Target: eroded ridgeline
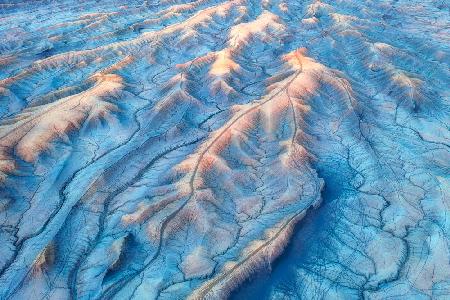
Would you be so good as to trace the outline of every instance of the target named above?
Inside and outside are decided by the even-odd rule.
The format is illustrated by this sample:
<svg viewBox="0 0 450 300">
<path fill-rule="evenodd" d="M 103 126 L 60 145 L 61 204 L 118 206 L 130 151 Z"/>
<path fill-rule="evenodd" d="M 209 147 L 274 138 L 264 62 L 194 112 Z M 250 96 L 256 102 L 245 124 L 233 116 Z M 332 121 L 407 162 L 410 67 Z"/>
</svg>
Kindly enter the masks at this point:
<svg viewBox="0 0 450 300">
<path fill-rule="evenodd" d="M 437 182 L 448 183 L 442 172 L 409 174 L 411 156 L 404 145 L 426 152 L 430 143 L 439 161 L 432 166 L 441 171 L 449 142 L 444 117 L 432 111 L 435 104 L 448 111 L 444 97 L 435 97 L 434 90 L 445 85 L 439 81 L 427 88 L 428 53 L 418 59 L 411 51 L 412 46 L 390 45 L 370 28 L 385 13 L 385 6 L 367 2 L 297 1 L 204 0 L 190 1 L 167 0 L 141 3 L 80 3 L 69 7 L 37 5 L 19 9 L 7 8 L 2 18 L 11 22 L 0 28 L 23 33 L 9 38 L 0 52 L 0 95 L 7 105 L 1 108 L 0 141 L 0 219 L 2 227 L 0 261 L 0 298 L 79 298 L 83 299 L 162 298 L 222 299 L 258 268 L 266 268 L 284 250 L 296 223 L 321 204 L 321 188 L 328 183 L 324 165 L 342 171 L 343 186 L 352 186 L 352 197 L 343 197 L 332 215 L 343 221 L 330 230 L 319 261 L 325 265 L 340 264 L 324 271 L 319 264 L 299 270 L 293 289 L 302 291 L 304 297 L 319 297 L 328 294 L 326 282 L 338 282 L 343 273 L 339 268 L 353 271 L 352 293 L 378 293 L 379 284 L 404 276 L 404 264 L 416 273 L 423 259 L 402 254 L 416 247 L 407 228 L 443 230 L 445 224 L 436 207 L 445 212 L 445 197 L 438 195 Z M 398 256 L 390 252 L 391 269 L 375 249 L 394 245 L 402 249 Z M 32 19 L 32 10 L 45 17 L 41 22 L 19 25 L 24 15 Z M 382 136 L 399 136 L 402 142 L 388 148 Z M 430 159 L 421 155 L 416 170 L 426 170 Z M 447 72 L 436 63 L 435 74 L 441 80 Z M 394 158 L 403 163 L 403 172 L 393 166 Z M 430 191 L 429 198 L 417 196 L 417 190 Z M 312 284 L 309 290 L 298 283 L 303 280 Z M 424 121 L 435 131 L 423 130 Z M 362 244 L 369 235 L 375 242 Z M 437 227 L 430 226 L 425 220 L 434 220 Z M 351 265 L 350 256 L 362 264 Z M 326 176 L 319 178 L 317 167 Z"/>
</svg>

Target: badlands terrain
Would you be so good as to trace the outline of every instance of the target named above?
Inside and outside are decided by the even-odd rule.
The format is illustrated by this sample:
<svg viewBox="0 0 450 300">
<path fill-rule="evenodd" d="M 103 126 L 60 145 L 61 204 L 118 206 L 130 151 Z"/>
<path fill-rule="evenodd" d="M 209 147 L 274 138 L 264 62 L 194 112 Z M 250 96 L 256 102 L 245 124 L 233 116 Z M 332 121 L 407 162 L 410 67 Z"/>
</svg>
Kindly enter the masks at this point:
<svg viewBox="0 0 450 300">
<path fill-rule="evenodd" d="M 450 299 L 450 7 L 446 0 L 196 0 L 30 1 L 4 0 L 0 2 L 0 299 L 416 299 Z"/>
</svg>

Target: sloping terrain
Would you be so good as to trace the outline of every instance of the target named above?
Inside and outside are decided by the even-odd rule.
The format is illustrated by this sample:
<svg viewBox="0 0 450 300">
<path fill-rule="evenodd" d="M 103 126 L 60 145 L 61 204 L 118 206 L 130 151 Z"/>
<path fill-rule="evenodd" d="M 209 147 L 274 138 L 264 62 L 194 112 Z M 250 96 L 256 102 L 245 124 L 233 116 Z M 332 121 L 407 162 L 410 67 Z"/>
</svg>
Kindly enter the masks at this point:
<svg viewBox="0 0 450 300">
<path fill-rule="evenodd" d="M 0 256 L 0 299 L 222 299 L 228 297 L 239 299 L 448 299 L 450 295 L 450 8 L 446 1 L 262 0 L 22 1 L 0 2 Z"/>
</svg>

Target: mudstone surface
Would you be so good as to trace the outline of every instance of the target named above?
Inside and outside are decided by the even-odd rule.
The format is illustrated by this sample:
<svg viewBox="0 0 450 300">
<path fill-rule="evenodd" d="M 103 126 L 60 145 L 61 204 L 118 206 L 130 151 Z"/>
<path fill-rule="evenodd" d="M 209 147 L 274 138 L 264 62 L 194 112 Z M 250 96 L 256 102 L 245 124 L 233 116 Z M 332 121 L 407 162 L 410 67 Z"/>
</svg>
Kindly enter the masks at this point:
<svg viewBox="0 0 450 300">
<path fill-rule="evenodd" d="M 445 0 L 278 0 L 18 1 L 0 1 L 0 299 L 282 299 L 450 299 L 450 7 Z"/>
</svg>

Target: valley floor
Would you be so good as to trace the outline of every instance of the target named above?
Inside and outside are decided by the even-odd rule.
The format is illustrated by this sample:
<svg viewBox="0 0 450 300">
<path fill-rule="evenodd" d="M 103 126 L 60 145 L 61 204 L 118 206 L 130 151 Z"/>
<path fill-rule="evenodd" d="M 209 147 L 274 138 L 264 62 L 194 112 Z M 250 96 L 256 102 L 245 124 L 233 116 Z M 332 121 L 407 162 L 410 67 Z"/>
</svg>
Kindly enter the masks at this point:
<svg viewBox="0 0 450 300">
<path fill-rule="evenodd" d="M 11 1 L 0 5 L 0 299 L 450 299 L 450 6 L 444 0 L 360 0 L 248 0 L 62 1 Z"/>
</svg>

